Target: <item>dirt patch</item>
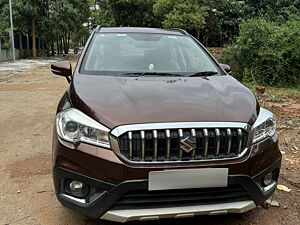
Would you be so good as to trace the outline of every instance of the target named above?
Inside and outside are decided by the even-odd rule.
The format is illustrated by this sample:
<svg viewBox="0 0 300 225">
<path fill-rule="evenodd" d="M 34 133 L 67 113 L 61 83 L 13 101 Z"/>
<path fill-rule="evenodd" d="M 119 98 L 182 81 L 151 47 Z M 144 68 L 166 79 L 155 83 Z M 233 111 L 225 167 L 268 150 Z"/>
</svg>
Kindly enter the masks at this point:
<svg viewBox="0 0 300 225">
<path fill-rule="evenodd" d="M 51 74 L 49 64 L 20 71 L 13 70 L 0 72 L 0 131 L 0 138 L 1 142 L 0 153 L 1 162 L 0 167 L 0 224 L 45 225 L 69 224 L 76 225 L 107 225 L 117 224 L 96 219 L 92 220 L 62 206 L 55 197 L 51 172 L 51 143 L 53 124 L 57 104 L 60 98 L 68 87 L 66 80 L 62 77 Z M 234 225 L 293 225 L 300 224 L 300 129 L 300 94 L 288 94 L 290 89 L 282 89 L 283 94 L 279 94 L 275 96 L 271 94 L 260 96 L 259 101 L 262 106 L 274 112 L 277 116 L 280 149 L 283 154 L 283 158 L 279 183 L 291 188 L 291 192 L 276 190 L 271 199 L 279 201 L 279 207 L 271 207 L 267 208 L 259 207 L 249 212 L 239 215 L 202 216 L 188 219 L 173 219 L 141 223 L 145 225 L 160 225 L 171 223 L 175 225 L 187 224 L 192 225 L 206 224 L 211 225 L 219 224 Z M 73 66 L 76 62 L 77 56 L 72 61 Z M 139 221 L 129 224 L 141 224 Z M 213 50 L 218 53 L 219 49 Z"/>
<path fill-rule="evenodd" d="M 286 118 L 300 118 L 300 99 L 299 94 L 291 94 L 289 95 L 285 94 L 281 94 L 276 96 L 272 96 L 266 95 L 258 96 L 258 99 L 261 105 L 262 106 L 269 109 L 270 110 L 275 113 L 277 117 Z"/>
<path fill-rule="evenodd" d="M 10 172 L 10 177 L 13 178 L 26 177 L 36 175 L 50 174 L 51 172 L 51 154 L 42 154 L 37 156 L 25 159 L 26 160 L 19 161 L 11 165 L 8 169 Z"/>
</svg>

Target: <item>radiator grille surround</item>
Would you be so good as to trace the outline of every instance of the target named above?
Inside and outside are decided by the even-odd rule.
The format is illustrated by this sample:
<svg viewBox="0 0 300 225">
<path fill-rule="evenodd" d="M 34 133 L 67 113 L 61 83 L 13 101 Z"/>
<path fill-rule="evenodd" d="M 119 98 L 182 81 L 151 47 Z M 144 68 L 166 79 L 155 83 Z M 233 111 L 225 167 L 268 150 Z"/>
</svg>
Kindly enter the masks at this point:
<svg viewBox="0 0 300 225">
<path fill-rule="evenodd" d="M 180 123 L 176 128 L 176 123 L 171 126 L 167 124 L 153 124 L 127 125 L 115 128 L 112 132 L 116 138 L 111 138 L 111 141 L 116 142 L 111 146 L 118 146 L 113 149 L 126 159 L 133 162 L 169 162 L 215 160 L 235 159 L 242 156 L 246 151 L 251 138 L 251 127 L 244 123 L 222 123 L 218 124 L 214 123 L 206 123 L 202 124 L 198 123 Z"/>
</svg>

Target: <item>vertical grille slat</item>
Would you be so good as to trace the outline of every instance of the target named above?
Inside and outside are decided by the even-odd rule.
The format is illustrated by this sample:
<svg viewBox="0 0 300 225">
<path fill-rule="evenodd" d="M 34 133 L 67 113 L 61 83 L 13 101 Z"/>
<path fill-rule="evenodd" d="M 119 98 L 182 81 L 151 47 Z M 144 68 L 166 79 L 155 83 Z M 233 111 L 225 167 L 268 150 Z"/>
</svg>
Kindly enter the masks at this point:
<svg viewBox="0 0 300 225">
<path fill-rule="evenodd" d="M 195 129 L 191 129 L 191 137 L 195 139 L 196 139 L 196 133 Z M 196 149 L 196 147 L 192 152 L 192 159 L 195 159 Z M 197 145 L 197 142 L 196 143 Z"/>
<path fill-rule="evenodd" d="M 209 139 L 208 134 L 208 130 L 207 129 L 203 129 L 204 139 L 204 156 L 207 156 L 208 152 L 208 144 L 209 140 L 207 139 Z"/>
<path fill-rule="evenodd" d="M 215 155 L 219 155 L 220 149 L 220 140 L 221 142 L 220 130 L 219 129 L 215 129 L 216 139 L 216 151 Z"/>
<path fill-rule="evenodd" d="M 231 129 L 228 128 L 226 131 L 227 133 L 227 144 L 228 142 L 227 150 L 227 154 L 230 154 L 231 150 L 231 146 L 232 136 Z"/>
<path fill-rule="evenodd" d="M 153 130 L 153 137 L 154 143 L 153 147 L 154 155 L 154 160 L 157 160 L 157 130 Z"/>
<path fill-rule="evenodd" d="M 238 153 L 242 152 L 241 151 L 243 138 L 242 140 L 243 137 L 242 134 L 242 130 L 240 129 L 237 130 L 238 134 Z"/>
<path fill-rule="evenodd" d="M 241 128 L 211 128 L 191 128 L 169 129 L 137 130 L 129 131 L 118 137 L 120 151 L 122 155 L 132 161 L 151 162 L 178 161 L 203 160 L 234 158 L 239 156 L 247 147 L 249 133 Z"/>
<path fill-rule="evenodd" d="M 132 157 L 132 149 L 133 151 L 132 144 L 132 132 L 128 132 L 129 146 L 129 154 L 130 160 Z"/>
<path fill-rule="evenodd" d="M 178 130 L 179 134 L 179 138 L 182 139 L 183 137 L 183 130 L 181 129 Z M 179 152 L 180 150 L 179 156 L 180 161 L 182 159 L 183 151 L 181 147 L 180 149 Z"/>
<path fill-rule="evenodd" d="M 170 158 L 170 150 L 171 146 L 170 139 L 170 130 L 167 129 L 166 132 L 166 149 L 167 155 L 166 156 L 168 161 Z"/>
<path fill-rule="evenodd" d="M 141 140 L 142 146 L 142 150 L 141 148 L 142 154 L 142 161 L 144 161 L 145 157 L 145 132 L 144 131 L 140 131 Z"/>
</svg>

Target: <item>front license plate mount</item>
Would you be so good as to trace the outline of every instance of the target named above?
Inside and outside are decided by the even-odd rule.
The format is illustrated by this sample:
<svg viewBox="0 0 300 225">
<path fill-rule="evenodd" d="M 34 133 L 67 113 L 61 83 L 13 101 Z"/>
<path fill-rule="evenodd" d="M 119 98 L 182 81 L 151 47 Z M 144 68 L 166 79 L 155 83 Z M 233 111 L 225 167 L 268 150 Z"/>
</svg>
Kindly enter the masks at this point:
<svg viewBox="0 0 300 225">
<path fill-rule="evenodd" d="M 149 172 L 148 181 L 148 191 L 161 190 L 184 189 L 197 188 L 223 187 L 226 187 L 228 183 L 228 168 L 203 168 L 201 169 L 183 169 L 173 170 L 153 171 Z"/>
</svg>

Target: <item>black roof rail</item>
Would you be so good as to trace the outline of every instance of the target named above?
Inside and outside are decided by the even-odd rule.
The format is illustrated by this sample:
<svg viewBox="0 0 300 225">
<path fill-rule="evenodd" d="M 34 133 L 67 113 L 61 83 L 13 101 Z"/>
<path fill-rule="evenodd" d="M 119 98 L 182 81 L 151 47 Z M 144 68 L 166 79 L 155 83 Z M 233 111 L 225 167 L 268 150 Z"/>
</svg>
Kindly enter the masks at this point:
<svg viewBox="0 0 300 225">
<path fill-rule="evenodd" d="M 97 32 L 99 32 L 101 28 L 101 25 L 98 25 L 95 30 Z"/>
<path fill-rule="evenodd" d="M 188 32 L 186 30 L 179 28 L 171 28 L 167 30 L 173 31 L 177 31 L 185 35 L 188 35 Z"/>
</svg>

